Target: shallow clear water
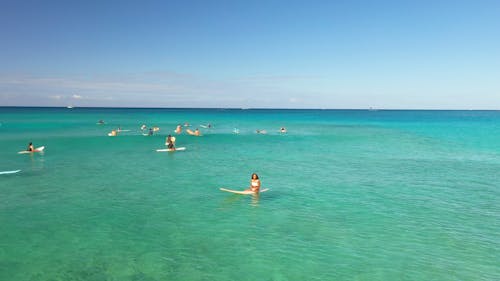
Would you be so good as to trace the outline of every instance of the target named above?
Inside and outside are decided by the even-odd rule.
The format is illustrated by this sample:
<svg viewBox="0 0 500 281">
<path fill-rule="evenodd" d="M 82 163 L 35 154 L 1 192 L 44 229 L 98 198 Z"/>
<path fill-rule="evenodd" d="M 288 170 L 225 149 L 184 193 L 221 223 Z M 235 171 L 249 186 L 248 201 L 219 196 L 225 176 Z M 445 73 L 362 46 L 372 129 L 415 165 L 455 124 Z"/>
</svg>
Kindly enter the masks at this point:
<svg viewBox="0 0 500 281">
<path fill-rule="evenodd" d="M 0 108 L 0 171 L 22 169 L 18 174 L 0 175 L 0 280 L 385 280 L 500 280 L 500 111 L 358 111 L 294 110 L 111 109 Z M 185 121 L 196 127 L 211 122 L 213 129 L 200 129 L 204 135 L 198 138 L 184 134 L 177 136 L 177 145 L 188 149 L 172 153 L 156 153 L 155 149 L 164 148 L 165 136 Z M 252 172 L 258 173 L 267 192 L 258 197 L 237 195 L 219 191 L 219 186 L 241 190 L 248 187 Z M 18 155 L 31 140 L 35 146 L 47 146 L 44 154 Z M 140 125 L 144 124 L 161 127 L 159 134 L 149 137 L 141 135 Z M 118 127 L 132 130 L 109 138 L 107 132 Z M 283 125 L 289 130 L 285 136 L 277 132 Z M 255 134 L 256 129 L 268 130 L 266 135 Z M 106 121 L 105 125 L 95 124 L 100 119 Z M 239 128 L 240 134 L 233 134 L 233 128 Z"/>
</svg>

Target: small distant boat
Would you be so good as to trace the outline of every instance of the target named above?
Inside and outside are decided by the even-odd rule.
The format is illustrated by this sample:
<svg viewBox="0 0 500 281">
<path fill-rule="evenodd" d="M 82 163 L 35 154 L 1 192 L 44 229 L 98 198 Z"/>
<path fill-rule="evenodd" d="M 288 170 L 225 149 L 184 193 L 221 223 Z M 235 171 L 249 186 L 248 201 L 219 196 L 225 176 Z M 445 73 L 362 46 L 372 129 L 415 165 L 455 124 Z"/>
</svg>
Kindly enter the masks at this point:
<svg viewBox="0 0 500 281">
<path fill-rule="evenodd" d="M 71 105 L 68 105 L 67 107 L 68 109 L 72 109 L 75 108 Z"/>
</svg>

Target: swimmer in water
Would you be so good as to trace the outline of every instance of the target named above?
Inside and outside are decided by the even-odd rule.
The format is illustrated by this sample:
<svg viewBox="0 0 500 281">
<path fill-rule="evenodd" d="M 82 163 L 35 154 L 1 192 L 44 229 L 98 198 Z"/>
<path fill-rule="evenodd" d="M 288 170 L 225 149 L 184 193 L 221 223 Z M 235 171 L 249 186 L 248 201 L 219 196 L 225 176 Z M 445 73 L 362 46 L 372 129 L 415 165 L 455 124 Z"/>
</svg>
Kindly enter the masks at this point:
<svg viewBox="0 0 500 281">
<path fill-rule="evenodd" d="M 178 124 L 175 130 L 175 133 L 178 134 L 180 134 L 182 131 L 182 127 L 179 123 L 179 126 Z"/>
</svg>

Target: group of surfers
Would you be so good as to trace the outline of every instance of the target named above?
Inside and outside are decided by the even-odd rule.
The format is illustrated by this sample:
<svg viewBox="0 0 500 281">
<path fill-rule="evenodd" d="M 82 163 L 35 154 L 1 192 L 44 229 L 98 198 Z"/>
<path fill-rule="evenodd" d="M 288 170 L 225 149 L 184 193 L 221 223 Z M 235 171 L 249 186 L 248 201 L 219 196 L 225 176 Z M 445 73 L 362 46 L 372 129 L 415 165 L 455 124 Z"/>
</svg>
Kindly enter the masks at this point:
<svg viewBox="0 0 500 281">
<path fill-rule="evenodd" d="M 198 128 L 196 128 L 195 131 L 189 130 L 191 129 L 186 129 L 186 132 L 191 135 L 197 136 L 201 136 L 201 134 Z M 179 123 L 176 128 L 174 132 L 177 134 L 181 134 L 182 132 L 182 127 Z M 205 127 L 210 128 L 211 128 L 211 125 L 209 124 Z"/>
<path fill-rule="evenodd" d="M 260 190 L 261 184 L 260 180 L 257 174 L 253 173 L 251 176 L 250 187 L 244 191 L 250 191 L 256 194 L 258 194 Z M 175 137 L 169 134 L 166 139 L 166 141 L 165 146 L 166 144 L 168 149 L 175 150 Z M 33 145 L 31 141 L 28 146 L 27 151 L 34 152 L 35 150 L 34 146 Z"/>
<path fill-rule="evenodd" d="M 108 133 L 108 136 L 117 136 L 118 134 L 119 133 L 123 131 L 129 131 L 127 130 L 122 130 L 121 127 L 119 127 L 116 129 L 110 130 L 112 131 Z M 151 127 L 153 128 L 149 128 L 148 133 L 145 135 L 151 136 L 156 132 L 157 132 L 161 129 L 158 127 Z M 144 123 L 141 127 L 141 131 L 143 131 L 147 130 L 147 127 Z M 100 122 L 103 120 L 100 120 L 98 124 L 102 124 Z"/>
<path fill-rule="evenodd" d="M 261 184 L 260 180 L 257 174 L 253 173 L 251 176 L 250 187 L 244 191 L 250 191 L 257 194 L 260 190 Z M 175 150 L 175 144 L 176 138 L 170 134 L 166 138 L 165 144 L 169 150 Z M 35 149 L 32 142 L 30 142 L 26 150 L 34 153 Z M 108 135 L 112 136 L 116 136 L 118 132 L 122 130 L 119 127 L 118 130 L 112 130 Z M 159 127 L 149 128 L 149 135 L 152 135 L 154 131 L 159 131 Z M 201 136 L 200 135 L 198 128 L 192 133 L 188 132 L 191 130 L 185 130 L 190 134 L 197 136 Z M 182 131 L 182 128 L 180 124 L 176 128 L 175 132 L 179 135 Z M 282 127 L 280 130 L 281 133 L 286 133 L 286 129 Z M 142 127 L 141 125 L 141 130 L 145 130 L 147 128 L 144 124 Z M 211 124 L 208 124 L 207 128 L 211 128 Z"/>
<path fill-rule="evenodd" d="M 256 173 L 251 174 L 250 187 L 245 191 L 250 191 L 254 193 L 259 193 L 261 185 L 260 179 Z M 169 134 L 166 139 L 165 145 L 166 145 L 168 149 L 175 150 L 175 144 L 176 138 Z M 188 129 L 186 131 L 188 134 L 196 136 L 201 136 L 200 132 L 198 128 L 196 128 L 195 131 Z M 153 133 L 159 131 L 159 127 L 152 127 L 154 128 L 149 128 L 148 135 L 153 135 Z M 113 136 L 117 136 L 118 132 L 122 131 L 120 127 L 116 130 L 112 130 L 108 135 Z M 32 142 L 30 142 L 26 150 L 34 153 L 35 149 Z M 182 127 L 180 124 L 176 126 L 175 133 L 177 134 L 182 134 Z M 281 126 L 280 133 L 285 133 L 287 132 L 285 128 Z M 267 132 L 264 130 L 257 130 L 256 133 L 264 134 Z M 141 130 L 146 130 L 147 128 L 145 124 L 141 125 Z M 104 121 L 99 120 L 98 124 L 104 124 Z M 211 124 L 209 124 L 205 127 L 212 128 Z M 190 126 L 187 123 L 183 126 Z"/>
<path fill-rule="evenodd" d="M 201 134 L 198 128 L 197 128 L 193 131 L 189 129 L 186 129 L 186 132 L 190 135 L 197 136 L 201 136 Z M 160 128 L 158 127 L 152 127 L 154 128 L 149 128 L 148 134 L 146 135 L 150 136 L 154 134 L 156 132 L 160 130 Z M 120 127 L 119 128 L 108 133 L 109 136 L 117 136 L 118 133 L 122 131 Z M 181 134 L 183 129 L 181 124 L 178 124 L 175 130 L 173 131 L 177 134 Z M 256 130 L 257 135 L 258 134 L 267 134 L 267 130 Z M 279 132 L 283 134 L 288 132 L 287 131 L 285 127 L 281 127 L 279 131 Z M 147 130 L 147 127 L 144 123 L 141 127 L 141 131 Z M 209 125 L 203 126 L 206 128 L 212 128 L 211 124 L 207 124 Z M 235 133 L 239 133 L 239 129 L 235 129 L 234 131 Z M 186 127 L 190 125 L 187 123 L 183 125 Z M 103 120 L 99 120 L 99 123 L 102 124 Z"/>
</svg>

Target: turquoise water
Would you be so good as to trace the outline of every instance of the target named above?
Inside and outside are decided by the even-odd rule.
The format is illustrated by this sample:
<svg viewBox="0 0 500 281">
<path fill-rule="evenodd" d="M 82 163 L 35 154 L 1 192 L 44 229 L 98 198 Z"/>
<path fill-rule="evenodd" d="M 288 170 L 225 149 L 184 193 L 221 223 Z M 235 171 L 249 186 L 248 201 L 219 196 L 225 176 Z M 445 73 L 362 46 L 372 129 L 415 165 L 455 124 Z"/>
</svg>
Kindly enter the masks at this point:
<svg viewBox="0 0 500 281">
<path fill-rule="evenodd" d="M 0 171 L 22 169 L 18 174 L 0 175 L 0 280 L 345 280 L 500 280 L 500 111 L 363 111 L 291 110 L 113 109 L 0 108 Z M 154 149 L 164 148 L 165 136 L 185 121 L 193 125 L 212 123 L 213 129 L 201 129 L 204 135 L 198 138 L 184 134 L 177 136 L 177 146 L 187 147 L 186 152 L 158 153 Z M 219 187 L 242 189 L 248 187 L 252 172 L 259 173 L 263 186 L 271 189 L 257 197 L 236 195 L 219 191 Z M 35 146 L 47 146 L 44 154 L 18 155 L 31 140 Z M 142 123 L 162 128 L 156 136 L 144 137 L 139 128 Z M 118 126 L 132 130 L 109 138 L 107 133 Z M 289 131 L 281 136 L 277 130 L 284 125 Z M 255 134 L 256 129 L 268 130 L 266 135 Z M 241 131 L 238 135 L 231 133 L 235 127 Z M 102 118 L 106 125 L 95 124 Z"/>
</svg>

